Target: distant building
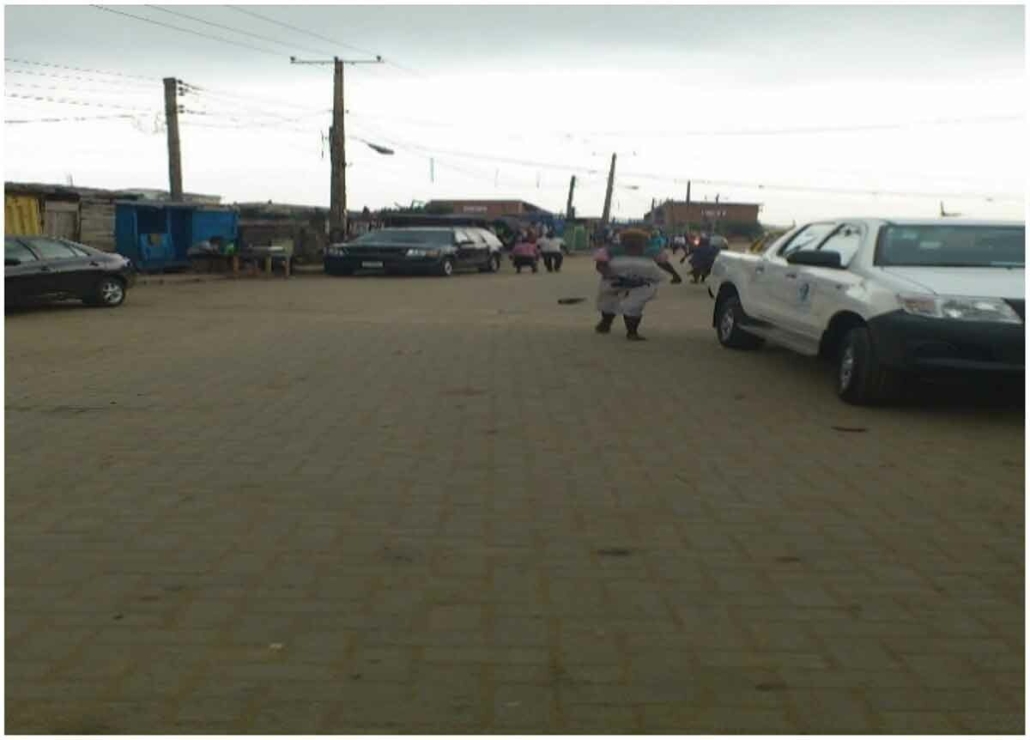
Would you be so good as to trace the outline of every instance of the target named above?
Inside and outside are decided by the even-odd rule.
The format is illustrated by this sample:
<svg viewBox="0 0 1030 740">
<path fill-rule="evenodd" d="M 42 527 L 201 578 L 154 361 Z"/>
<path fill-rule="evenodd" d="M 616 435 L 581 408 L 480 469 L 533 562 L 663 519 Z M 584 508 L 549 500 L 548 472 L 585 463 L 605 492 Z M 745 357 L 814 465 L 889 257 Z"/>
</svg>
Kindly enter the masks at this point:
<svg viewBox="0 0 1030 740">
<path fill-rule="evenodd" d="M 426 212 L 449 213 L 455 215 L 465 215 L 492 218 L 528 216 L 535 214 L 550 214 L 547 210 L 522 200 L 494 200 L 456 199 L 452 200 L 431 200 L 425 206 Z"/>
<path fill-rule="evenodd" d="M 729 222 L 739 224 L 758 224 L 761 205 L 754 203 L 719 202 L 705 201 L 675 201 L 669 200 L 659 205 L 644 215 L 644 222 L 660 228 L 685 228 L 688 224 L 694 227 L 719 222 Z"/>
</svg>

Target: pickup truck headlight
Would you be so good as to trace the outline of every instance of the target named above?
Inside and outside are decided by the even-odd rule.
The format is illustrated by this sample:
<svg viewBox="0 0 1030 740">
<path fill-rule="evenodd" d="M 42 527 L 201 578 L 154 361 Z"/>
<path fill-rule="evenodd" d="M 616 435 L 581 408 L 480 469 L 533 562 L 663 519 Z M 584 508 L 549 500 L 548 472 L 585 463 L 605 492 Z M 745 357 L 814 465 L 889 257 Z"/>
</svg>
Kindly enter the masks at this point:
<svg viewBox="0 0 1030 740">
<path fill-rule="evenodd" d="M 911 314 L 931 318 L 938 318 L 958 320 L 1007 323 L 1022 323 L 1018 313 L 1002 299 L 992 298 L 975 298 L 951 296 L 917 295 L 900 295 L 899 301 L 903 310 Z"/>
</svg>

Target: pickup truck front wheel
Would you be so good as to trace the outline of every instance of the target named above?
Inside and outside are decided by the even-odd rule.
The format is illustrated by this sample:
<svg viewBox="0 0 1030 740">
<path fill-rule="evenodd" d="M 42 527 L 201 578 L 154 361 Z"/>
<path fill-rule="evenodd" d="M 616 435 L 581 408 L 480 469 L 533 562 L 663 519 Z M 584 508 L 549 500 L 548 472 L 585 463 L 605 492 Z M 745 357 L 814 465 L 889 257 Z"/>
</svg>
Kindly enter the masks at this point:
<svg viewBox="0 0 1030 740">
<path fill-rule="evenodd" d="M 724 298 L 719 302 L 716 317 L 716 330 L 719 341 L 725 347 L 736 349 L 754 349 L 760 347 L 762 343 L 761 339 L 744 331 L 740 325 L 744 314 L 738 295 L 731 295 Z"/>
<path fill-rule="evenodd" d="M 895 370 L 883 366 L 877 357 L 869 331 L 864 325 L 850 330 L 842 342 L 837 362 L 837 388 L 839 397 L 849 403 L 859 405 L 871 405 L 891 400 L 896 396 L 901 386 L 902 378 L 901 374 Z"/>
</svg>

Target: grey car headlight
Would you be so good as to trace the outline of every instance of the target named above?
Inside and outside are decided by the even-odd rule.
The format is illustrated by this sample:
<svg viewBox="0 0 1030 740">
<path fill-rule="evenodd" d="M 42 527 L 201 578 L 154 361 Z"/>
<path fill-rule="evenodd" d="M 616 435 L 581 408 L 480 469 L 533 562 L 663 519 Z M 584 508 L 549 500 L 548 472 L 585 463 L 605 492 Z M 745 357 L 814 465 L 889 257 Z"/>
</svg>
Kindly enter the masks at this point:
<svg viewBox="0 0 1030 740">
<path fill-rule="evenodd" d="M 899 301 L 902 309 L 910 314 L 924 317 L 971 321 L 1011 323 L 1022 323 L 1018 313 L 1002 299 L 952 296 L 918 295 L 899 295 Z"/>
</svg>

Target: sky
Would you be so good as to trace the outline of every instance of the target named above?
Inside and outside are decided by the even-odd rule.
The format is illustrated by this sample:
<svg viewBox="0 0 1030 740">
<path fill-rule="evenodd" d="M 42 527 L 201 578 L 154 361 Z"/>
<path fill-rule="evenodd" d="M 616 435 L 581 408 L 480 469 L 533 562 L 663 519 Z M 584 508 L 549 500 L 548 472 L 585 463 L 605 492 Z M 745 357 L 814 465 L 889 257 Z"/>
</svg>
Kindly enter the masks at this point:
<svg viewBox="0 0 1030 740">
<path fill-rule="evenodd" d="M 290 55 L 306 60 L 385 58 L 385 63 L 347 66 L 345 75 L 348 208 L 376 208 L 439 198 L 519 198 L 558 212 L 565 208 L 570 176 L 576 174 L 575 206 L 579 215 L 601 215 L 610 156 L 617 154 L 613 215 L 639 219 L 655 200 L 683 199 L 690 179 L 692 199 L 762 203 L 761 220 L 771 224 L 847 215 L 932 216 L 941 208 L 975 217 L 1023 218 L 1026 181 L 1026 78 L 1024 9 L 1020 6 L 380 6 L 180 5 L 5 6 L 4 177 L 10 181 L 73 183 L 93 187 L 169 187 L 161 78 L 174 77 L 186 84 L 180 125 L 185 190 L 221 195 L 225 202 L 269 201 L 328 206 L 330 164 L 324 141 L 332 115 L 332 66 L 290 64 Z M 390 147 L 394 155 L 379 155 L 367 143 Z"/>
</svg>

